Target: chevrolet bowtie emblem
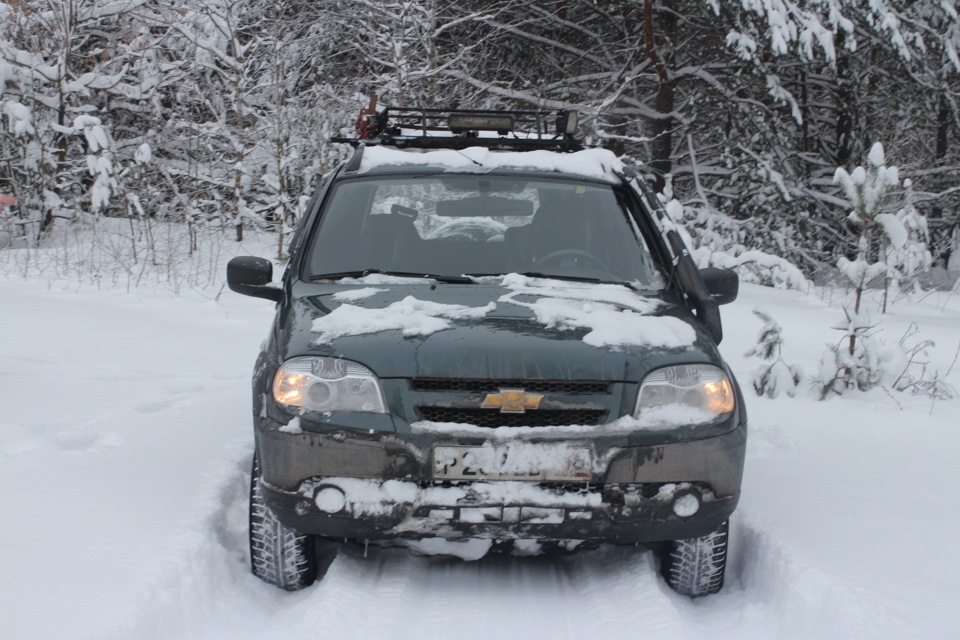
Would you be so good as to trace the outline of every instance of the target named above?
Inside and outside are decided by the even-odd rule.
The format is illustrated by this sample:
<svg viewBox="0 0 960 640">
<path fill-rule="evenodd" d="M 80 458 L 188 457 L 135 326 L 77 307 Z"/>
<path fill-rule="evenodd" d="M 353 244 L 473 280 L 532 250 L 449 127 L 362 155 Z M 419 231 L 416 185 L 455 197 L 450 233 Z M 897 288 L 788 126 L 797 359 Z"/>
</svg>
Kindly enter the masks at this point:
<svg viewBox="0 0 960 640">
<path fill-rule="evenodd" d="M 526 394 L 523 389 L 500 389 L 498 393 L 491 393 L 486 395 L 482 403 L 482 408 L 499 408 L 501 413 L 523 413 L 528 409 L 538 409 L 542 402 L 544 396 L 540 394 Z"/>
</svg>

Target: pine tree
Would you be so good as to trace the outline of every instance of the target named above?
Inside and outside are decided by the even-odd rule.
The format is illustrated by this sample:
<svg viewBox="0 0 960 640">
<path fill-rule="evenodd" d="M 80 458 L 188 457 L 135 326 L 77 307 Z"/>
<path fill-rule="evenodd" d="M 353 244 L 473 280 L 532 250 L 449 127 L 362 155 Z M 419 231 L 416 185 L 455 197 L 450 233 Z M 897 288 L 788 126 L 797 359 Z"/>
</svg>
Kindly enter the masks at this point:
<svg viewBox="0 0 960 640">
<path fill-rule="evenodd" d="M 782 357 L 782 350 L 783 340 L 781 327 L 768 313 L 754 308 L 753 313 L 764 323 L 759 333 L 756 345 L 744 355 L 748 357 L 757 357 L 766 363 L 754 372 L 752 381 L 754 389 L 758 395 L 776 398 L 782 390 L 789 396 L 793 397 L 803 376 L 801 369 L 794 365 L 787 364 Z"/>
</svg>

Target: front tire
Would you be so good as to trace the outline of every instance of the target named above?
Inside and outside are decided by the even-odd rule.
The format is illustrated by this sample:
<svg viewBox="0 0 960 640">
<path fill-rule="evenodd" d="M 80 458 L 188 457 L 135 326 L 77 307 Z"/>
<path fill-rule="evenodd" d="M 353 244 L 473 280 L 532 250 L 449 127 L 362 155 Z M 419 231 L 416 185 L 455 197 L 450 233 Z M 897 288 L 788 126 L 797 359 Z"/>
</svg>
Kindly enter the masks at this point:
<svg viewBox="0 0 960 640">
<path fill-rule="evenodd" d="M 669 586 L 679 594 L 694 597 L 698 597 L 718 593 L 723 585 L 727 554 L 729 520 L 726 521 L 715 531 L 702 537 L 673 541 L 666 544 L 662 557 L 661 570 Z"/>
<path fill-rule="evenodd" d="M 255 454 L 251 476 L 249 520 L 249 540 L 252 572 L 260 579 L 288 591 L 303 589 L 315 582 L 318 572 L 313 538 L 284 526 L 264 501 L 260 485 L 259 455 Z"/>
</svg>

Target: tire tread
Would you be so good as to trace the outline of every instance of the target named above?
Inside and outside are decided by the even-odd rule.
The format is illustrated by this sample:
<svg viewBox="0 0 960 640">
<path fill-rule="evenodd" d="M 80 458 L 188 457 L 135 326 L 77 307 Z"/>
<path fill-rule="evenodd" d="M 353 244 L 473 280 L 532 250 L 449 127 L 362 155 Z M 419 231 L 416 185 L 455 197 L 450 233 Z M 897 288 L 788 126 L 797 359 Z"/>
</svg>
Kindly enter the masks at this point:
<svg viewBox="0 0 960 640">
<path fill-rule="evenodd" d="M 729 521 L 722 524 L 716 531 L 701 537 L 674 541 L 668 544 L 663 557 L 662 570 L 667 582 L 672 589 L 678 593 L 692 597 L 698 597 L 718 593 L 723 585 L 727 554 Z"/>
<path fill-rule="evenodd" d="M 262 580 L 288 591 L 303 589 L 315 581 L 317 572 L 313 551 L 313 542 L 311 537 L 297 532 L 285 526 L 265 503 L 261 492 L 259 461 L 255 455 L 251 477 L 249 535 L 251 564 L 252 572 Z"/>
</svg>

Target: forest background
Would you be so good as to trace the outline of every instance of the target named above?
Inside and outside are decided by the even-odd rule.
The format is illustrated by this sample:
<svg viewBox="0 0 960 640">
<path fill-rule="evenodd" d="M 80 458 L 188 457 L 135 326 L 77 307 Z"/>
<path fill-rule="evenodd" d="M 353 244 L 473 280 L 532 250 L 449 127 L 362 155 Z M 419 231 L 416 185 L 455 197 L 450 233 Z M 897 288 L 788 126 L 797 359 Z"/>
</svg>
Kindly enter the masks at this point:
<svg viewBox="0 0 960 640">
<path fill-rule="evenodd" d="M 639 164 L 662 193 L 682 204 L 679 214 L 700 244 L 742 261 L 759 254 L 783 257 L 813 280 L 831 281 L 839 261 L 857 254 L 863 234 L 835 172 L 864 164 L 875 142 L 883 142 L 886 164 L 898 166 L 900 179 L 879 208 L 900 217 L 931 255 L 906 261 L 919 268 L 903 275 L 937 284 L 929 269 L 958 268 L 960 201 L 960 23 L 955 0 L 553 0 L 525 3 L 496 0 L 6 0 L 0 7 L 0 193 L 16 195 L 17 202 L 0 213 L 0 248 L 25 249 L 61 241 L 64 259 L 87 271 L 122 262 L 129 277 L 140 264 L 174 265 L 193 255 L 208 237 L 242 241 L 245 231 L 276 233 L 277 257 L 322 175 L 348 156 L 350 148 L 328 142 L 331 136 L 352 132 L 353 120 L 372 92 L 385 104 L 434 107 L 579 109 L 581 137 L 605 146 Z M 95 246 L 68 252 L 67 236 L 102 224 L 112 220 L 111 233 L 93 234 Z"/>
</svg>

